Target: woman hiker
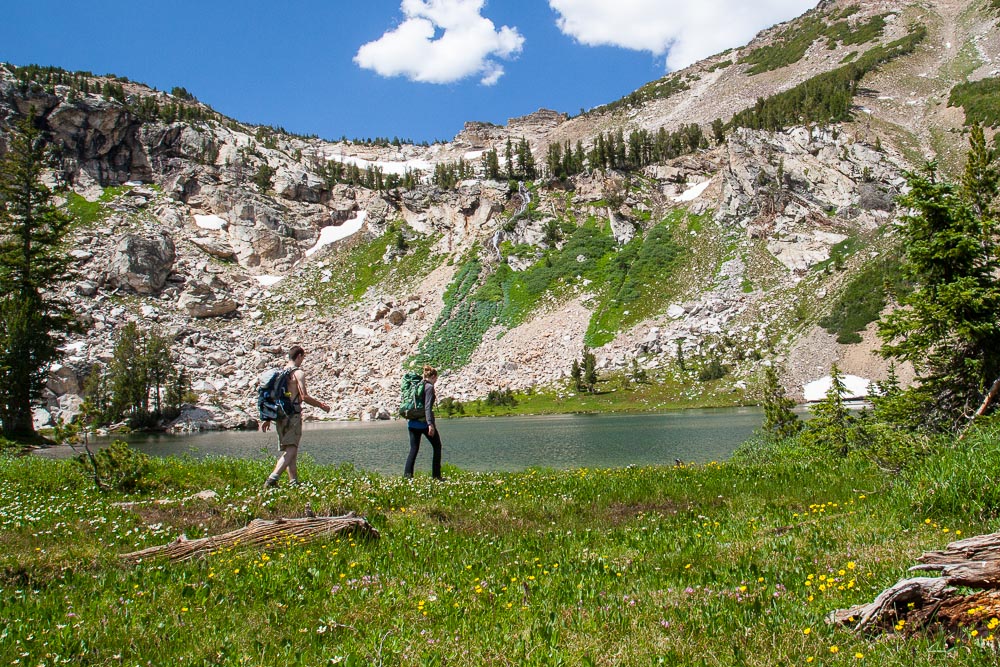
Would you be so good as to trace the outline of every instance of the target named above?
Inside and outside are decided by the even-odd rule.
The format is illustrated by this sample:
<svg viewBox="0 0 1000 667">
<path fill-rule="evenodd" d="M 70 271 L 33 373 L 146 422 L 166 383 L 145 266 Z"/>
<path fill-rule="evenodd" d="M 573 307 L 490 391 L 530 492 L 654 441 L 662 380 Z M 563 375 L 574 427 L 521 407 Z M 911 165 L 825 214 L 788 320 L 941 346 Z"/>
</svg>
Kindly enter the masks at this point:
<svg viewBox="0 0 1000 667">
<path fill-rule="evenodd" d="M 432 467 L 432 476 L 436 479 L 441 479 L 441 439 L 435 423 L 433 408 L 435 400 L 435 384 L 439 375 L 433 367 L 425 365 L 423 369 L 424 415 L 423 419 L 409 420 L 408 425 L 410 448 L 404 470 L 404 478 L 413 478 L 415 463 L 419 450 L 421 436 L 426 436 L 433 448 Z"/>
</svg>

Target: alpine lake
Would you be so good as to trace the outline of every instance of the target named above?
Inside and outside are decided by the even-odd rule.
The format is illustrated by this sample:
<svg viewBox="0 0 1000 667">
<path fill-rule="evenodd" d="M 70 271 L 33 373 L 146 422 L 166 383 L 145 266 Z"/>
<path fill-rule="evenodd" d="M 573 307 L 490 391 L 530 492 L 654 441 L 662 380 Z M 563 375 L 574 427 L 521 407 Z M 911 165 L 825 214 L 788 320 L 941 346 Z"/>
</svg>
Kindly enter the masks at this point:
<svg viewBox="0 0 1000 667">
<path fill-rule="evenodd" d="M 443 464 L 470 471 L 519 471 L 529 469 L 592 469 L 721 461 L 726 459 L 763 424 L 763 411 L 758 408 L 720 408 L 647 413 L 579 414 L 438 419 L 443 445 Z M 409 449 L 406 422 L 399 420 L 384 422 L 314 422 L 305 424 L 300 454 L 322 465 L 350 464 L 353 468 L 390 475 L 400 474 Z M 184 434 L 135 434 L 97 440 L 97 446 L 122 438 L 140 451 L 155 456 L 223 457 L 261 459 L 274 458 L 278 452 L 276 433 L 272 430 L 265 433 L 254 431 L 219 431 Z M 417 473 L 429 471 L 431 446 L 422 438 Z"/>
</svg>

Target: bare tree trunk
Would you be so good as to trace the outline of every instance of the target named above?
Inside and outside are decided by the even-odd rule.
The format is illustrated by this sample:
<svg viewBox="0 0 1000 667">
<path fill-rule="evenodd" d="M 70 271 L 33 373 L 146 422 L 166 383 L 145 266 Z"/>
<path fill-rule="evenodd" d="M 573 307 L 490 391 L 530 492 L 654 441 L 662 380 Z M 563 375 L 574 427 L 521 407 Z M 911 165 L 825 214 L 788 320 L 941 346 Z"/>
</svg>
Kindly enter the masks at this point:
<svg viewBox="0 0 1000 667">
<path fill-rule="evenodd" d="M 972 417 L 963 429 L 958 441 L 964 440 L 973 421 L 978 417 L 982 416 L 988 411 L 990 407 L 1000 396 L 1000 377 L 994 383 L 989 391 L 980 407 Z"/>
</svg>

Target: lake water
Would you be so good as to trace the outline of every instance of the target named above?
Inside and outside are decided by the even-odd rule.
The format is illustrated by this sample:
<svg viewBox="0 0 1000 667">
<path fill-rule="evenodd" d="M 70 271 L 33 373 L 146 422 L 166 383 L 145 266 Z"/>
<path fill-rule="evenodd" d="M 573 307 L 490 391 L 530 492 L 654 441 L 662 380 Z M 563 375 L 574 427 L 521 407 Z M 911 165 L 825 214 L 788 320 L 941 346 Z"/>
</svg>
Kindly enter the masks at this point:
<svg viewBox="0 0 1000 667">
<path fill-rule="evenodd" d="M 672 465 L 677 458 L 690 464 L 724 460 L 762 424 L 763 414 L 757 407 L 676 411 L 652 414 L 621 414 L 530 416 L 439 420 L 444 462 L 469 471 L 517 471 L 535 467 L 561 469 L 620 467 L 630 465 Z M 401 474 L 408 448 L 408 436 L 404 421 L 305 424 L 301 452 L 321 464 L 351 463 L 356 468 L 388 474 Z M 277 453 L 277 436 L 272 432 L 210 432 L 180 435 L 136 435 L 125 438 L 139 450 L 155 456 L 187 455 L 197 458 L 213 456 L 273 459 Z M 429 472 L 431 447 L 424 438 L 417 463 L 417 471 Z"/>
</svg>

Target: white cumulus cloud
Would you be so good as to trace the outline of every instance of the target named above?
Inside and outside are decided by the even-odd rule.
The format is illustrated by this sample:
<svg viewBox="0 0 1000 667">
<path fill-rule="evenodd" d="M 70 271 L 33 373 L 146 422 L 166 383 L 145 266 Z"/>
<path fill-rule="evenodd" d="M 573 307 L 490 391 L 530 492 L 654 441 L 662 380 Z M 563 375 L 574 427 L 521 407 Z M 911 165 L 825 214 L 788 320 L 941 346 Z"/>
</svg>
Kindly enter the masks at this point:
<svg viewBox="0 0 1000 667">
<path fill-rule="evenodd" d="M 666 67 L 671 70 L 679 69 L 729 48 L 743 45 L 762 29 L 794 17 L 815 6 L 816 0 L 550 0 L 549 5 L 558 15 L 557 24 L 561 31 L 583 44 L 592 46 L 607 45 L 648 52 L 658 56 L 666 54 Z"/>
<path fill-rule="evenodd" d="M 521 53 L 524 37 L 514 28 L 503 26 L 498 29 L 492 21 L 482 15 L 484 0 L 403 0 L 400 6 L 406 20 L 379 38 L 360 47 L 354 59 L 355 64 L 386 77 L 404 76 L 414 81 L 430 83 L 450 83 L 472 76 L 480 76 L 481 84 L 493 86 L 505 72 L 497 58 L 508 59 Z"/>
</svg>

